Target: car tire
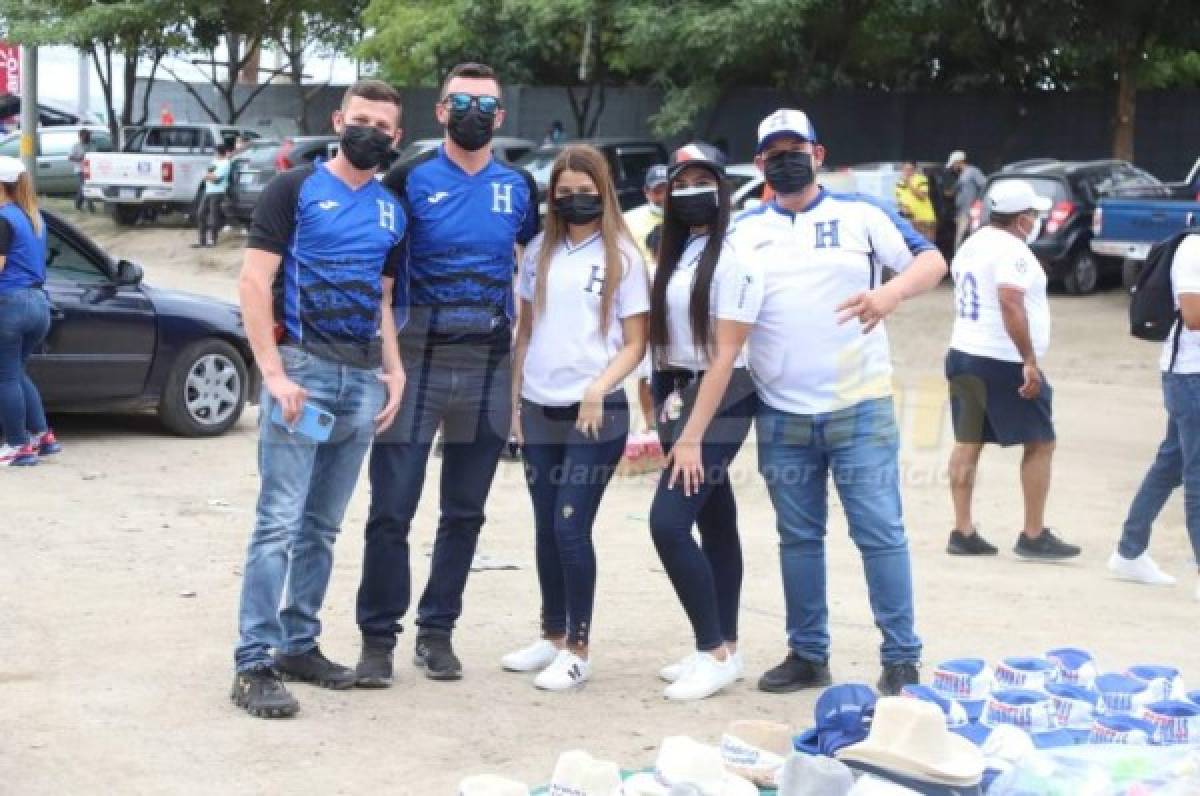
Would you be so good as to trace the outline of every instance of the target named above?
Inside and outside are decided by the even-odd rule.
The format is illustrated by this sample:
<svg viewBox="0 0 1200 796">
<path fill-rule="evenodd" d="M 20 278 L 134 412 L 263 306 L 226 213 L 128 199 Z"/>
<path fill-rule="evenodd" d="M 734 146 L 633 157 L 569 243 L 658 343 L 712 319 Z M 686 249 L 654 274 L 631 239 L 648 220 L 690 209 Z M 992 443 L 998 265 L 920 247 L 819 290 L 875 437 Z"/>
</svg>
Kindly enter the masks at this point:
<svg viewBox="0 0 1200 796">
<path fill-rule="evenodd" d="M 1122 263 L 1122 285 L 1127 291 L 1132 292 L 1142 271 L 1143 261 L 1131 259 L 1124 259 Z"/>
<path fill-rule="evenodd" d="M 1087 295 L 1095 292 L 1099 284 L 1100 266 L 1098 258 L 1088 250 L 1084 249 L 1077 253 L 1069 263 L 1064 278 L 1064 288 L 1070 295 Z"/>
<path fill-rule="evenodd" d="M 239 420 L 248 397 L 250 382 L 247 365 L 238 350 L 221 339 L 206 339 L 189 345 L 176 358 L 168 375 L 158 409 L 160 421 L 170 432 L 187 437 L 210 437 L 225 433 Z"/>
<path fill-rule="evenodd" d="M 114 218 L 117 224 L 123 226 L 135 226 L 143 216 L 142 209 L 139 205 L 119 204 L 114 204 Z"/>
</svg>

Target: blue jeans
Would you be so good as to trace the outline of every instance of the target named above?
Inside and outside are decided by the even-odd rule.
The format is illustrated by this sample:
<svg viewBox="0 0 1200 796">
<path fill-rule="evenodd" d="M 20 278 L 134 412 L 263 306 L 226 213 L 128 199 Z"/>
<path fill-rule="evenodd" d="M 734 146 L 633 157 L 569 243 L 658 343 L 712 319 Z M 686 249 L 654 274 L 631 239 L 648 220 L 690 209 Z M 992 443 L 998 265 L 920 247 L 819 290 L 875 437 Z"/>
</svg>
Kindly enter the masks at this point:
<svg viewBox="0 0 1200 796">
<path fill-rule="evenodd" d="M 45 339 L 51 324 L 49 302 L 43 290 L 35 288 L 20 288 L 0 292 L 0 425 L 6 444 L 18 447 L 26 445 L 30 441 L 29 433 L 40 433 L 47 430 L 47 423 L 39 391 L 25 372 L 25 365 L 29 358 Z"/>
<path fill-rule="evenodd" d="M 1200 562 L 1200 374 L 1164 373 L 1162 377 L 1164 401 L 1168 416 L 1167 430 L 1154 461 L 1147 473 L 1129 509 L 1117 550 L 1124 558 L 1136 558 L 1146 551 L 1149 545 L 1152 526 L 1167 501 L 1176 488 L 1183 485 L 1187 529 L 1196 560 Z"/>
<path fill-rule="evenodd" d="M 757 418 L 760 469 L 776 512 L 790 648 L 799 658 L 825 663 L 829 656 L 828 611 L 826 593 L 825 538 L 828 515 L 828 481 L 831 474 L 846 514 L 850 535 L 862 555 L 872 612 L 883 637 L 881 656 L 884 665 L 919 662 L 922 643 L 915 633 L 911 567 L 899 492 L 898 435 L 891 398 L 864 401 L 846 409 L 818 415 L 792 415 L 762 405 Z"/>
<path fill-rule="evenodd" d="M 569 645 L 586 645 L 591 631 L 597 567 L 592 538 L 593 525 L 602 498 L 624 451 L 629 429 L 629 408 L 623 389 L 606 398 L 599 438 L 589 438 L 575 428 L 579 407 L 546 407 L 523 400 L 521 421 L 524 437 L 522 456 L 534 513 L 537 569 L 542 599 L 541 621 L 543 635 L 551 639 L 566 635 Z"/>
<path fill-rule="evenodd" d="M 738 613 L 743 572 L 737 509 L 729 468 L 748 435 L 757 404 L 753 384 L 745 368 L 735 371 L 719 410 L 707 428 L 701 447 L 704 479 L 699 489 L 687 497 L 680 483 L 669 489 L 670 469 L 663 471 L 651 506 L 649 522 L 653 543 L 693 629 L 697 650 L 710 652 L 725 643 L 738 641 Z M 660 416 L 658 428 L 664 451 L 669 452 L 685 426 L 696 397 L 699 378 L 681 378 L 678 372 L 659 370 L 653 374 L 652 389 L 656 411 Z M 663 422 L 661 410 L 669 395 L 678 388 L 685 404 L 678 420 Z M 699 530 L 700 544 L 692 536 L 693 525 Z"/>
<path fill-rule="evenodd" d="M 429 578 L 418 606 L 417 624 L 423 634 L 450 635 L 461 612 L 463 595 L 485 515 L 484 508 L 501 454 L 507 443 L 511 421 L 511 369 L 508 337 L 491 345 L 467 346 L 456 345 L 401 348 L 408 381 L 396 423 L 376 441 L 370 460 L 371 504 L 366 528 L 362 576 L 357 599 L 357 621 L 365 641 L 377 646 L 392 648 L 410 602 L 411 582 L 408 536 L 424 484 L 428 460 L 439 424 L 443 431 L 444 445 L 440 484 L 440 512 Z"/>
<path fill-rule="evenodd" d="M 321 626 L 317 615 L 322 605 L 332 568 L 334 543 L 374 433 L 374 419 L 385 403 L 386 391 L 375 371 L 334 363 L 293 347 L 280 348 L 287 377 L 308 391 L 308 401 L 336 415 L 330 438 L 321 444 L 302 434 L 293 433 L 269 420 L 276 403 L 264 386 L 260 411 L 259 466 L 261 481 L 256 520 L 244 569 L 239 619 L 239 641 L 234 657 L 239 672 L 269 664 L 271 648 L 288 655 L 301 654 L 315 647 Z"/>
</svg>

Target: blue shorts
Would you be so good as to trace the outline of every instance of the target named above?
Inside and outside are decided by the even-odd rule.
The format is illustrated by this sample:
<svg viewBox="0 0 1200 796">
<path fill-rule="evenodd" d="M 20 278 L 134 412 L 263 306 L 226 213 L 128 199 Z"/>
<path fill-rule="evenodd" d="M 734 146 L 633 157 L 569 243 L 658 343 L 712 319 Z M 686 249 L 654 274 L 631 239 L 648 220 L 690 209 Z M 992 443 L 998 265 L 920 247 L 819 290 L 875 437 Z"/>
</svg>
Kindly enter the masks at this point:
<svg viewBox="0 0 1200 796">
<path fill-rule="evenodd" d="M 1054 441 L 1056 437 L 1052 417 L 1052 388 L 1043 373 L 1040 394 L 1034 399 L 1024 399 L 1017 393 L 1024 381 L 1022 364 L 967 354 L 950 348 L 945 359 L 945 374 L 949 384 L 952 417 L 956 442 L 970 444 L 994 443 L 1003 446 Z"/>
</svg>

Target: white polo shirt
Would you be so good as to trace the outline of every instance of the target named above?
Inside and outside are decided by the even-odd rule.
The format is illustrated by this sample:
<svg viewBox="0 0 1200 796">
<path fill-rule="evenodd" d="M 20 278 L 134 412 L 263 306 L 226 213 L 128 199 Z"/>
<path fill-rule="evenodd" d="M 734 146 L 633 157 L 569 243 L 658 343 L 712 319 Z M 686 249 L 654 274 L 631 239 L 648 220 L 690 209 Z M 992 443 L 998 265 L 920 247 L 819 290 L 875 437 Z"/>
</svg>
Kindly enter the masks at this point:
<svg viewBox="0 0 1200 796">
<path fill-rule="evenodd" d="M 690 314 L 691 299 L 699 261 L 710 237 L 705 235 L 689 239 L 667 286 L 666 308 L 669 343 L 665 350 L 665 365 L 698 372 L 709 367 L 708 351 L 696 348 Z M 763 296 L 762 270 L 739 258 L 727 239 L 723 244 L 710 286 L 710 319 L 754 323 L 761 308 Z M 745 351 L 739 353 L 735 366 L 745 367 Z M 710 345 L 715 342 L 713 332 L 709 332 Z"/>
<path fill-rule="evenodd" d="M 887 334 L 882 323 L 865 336 L 857 319 L 838 325 L 836 307 L 845 300 L 881 284 L 883 265 L 902 272 L 917 254 L 933 248 L 904 221 L 860 194 L 833 194 L 822 190 L 809 209 L 794 214 L 771 202 L 740 214 L 730 236 L 736 252 L 762 269 L 765 284 L 763 306 L 748 341 L 748 362 L 761 398 L 769 407 L 785 412 L 808 415 L 844 409 L 870 399 L 890 396 L 892 371 Z"/>
<path fill-rule="evenodd" d="M 638 250 L 631 241 L 623 241 L 620 248 L 624 261 L 623 277 L 615 292 L 607 328 L 603 329 L 599 319 L 605 276 L 604 249 L 599 232 L 576 247 L 565 241 L 558 246 L 549 265 L 544 308 L 533 316 L 532 334 L 525 357 L 521 393 L 523 398 L 544 406 L 564 407 L 580 402 L 587 387 L 601 374 L 624 345 L 622 319 L 649 312 L 649 287 L 645 264 Z M 518 282 L 518 295 L 532 306 L 535 302 L 538 254 L 544 240 L 540 233 L 527 247 Z"/>
<path fill-rule="evenodd" d="M 1182 293 L 1200 293 L 1200 234 L 1191 234 L 1181 241 L 1176 251 L 1171 267 L 1171 281 L 1177 310 L 1179 306 L 1178 296 Z M 1193 374 L 1200 373 L 1200 331 L 1190 331 L 1184 328 L 1180 335 L 1178 355 L 1172 373 Z M 1174 329 L 1164 345 L 1160 359 L 1160 369 L 1165 372 L 1169 368 L 1174 338 Z"/>
<path fill-rule="evenodd" d="M 1047 292 L 1047 278 L 1044 270 L 1027 244 L 1008 232 L 989 225 L 982 228 L 965 241 L 953 260 L 951 269 L 955 285 L 955 317 L 950 344 L 951 348 L 970 355 L 1021 364 L 1022 359 L 1004 324 L 998 291 L 1000 287 L 1014 287 L 1022 290 L 1031 339 L 1036 356 L 1042 359 L 1049 347 L 1051 321 Z"/>
</svg>

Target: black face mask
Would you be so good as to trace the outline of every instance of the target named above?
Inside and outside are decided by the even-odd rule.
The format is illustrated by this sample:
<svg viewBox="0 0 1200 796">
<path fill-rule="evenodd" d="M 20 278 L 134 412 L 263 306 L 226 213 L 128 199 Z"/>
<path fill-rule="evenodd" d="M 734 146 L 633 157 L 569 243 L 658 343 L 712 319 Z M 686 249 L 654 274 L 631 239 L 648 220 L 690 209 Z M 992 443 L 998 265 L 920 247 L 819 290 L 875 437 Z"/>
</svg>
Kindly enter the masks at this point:
<svg viewBox="0 0 1200 796">
<path fill-rule="evenodd" d="M 554 207 L 559 216 L 568 224 L 579 225 L 588 224 L 600 218 L 603 213 L 603 204 L 600 196 L 596 194 L 580 193 L 574 193 L 564 197 L 559 197 L 554 200 Z"/>
<path fill-rule="evenodd" d="M 764 165 L 764 174 L 766 181 L 777 194 L 784 195 L 800 194 L 815 181 L 815 173 L 811 154 L 797 151 L 786 151 L 767 158 Z"/>
<path fill-rule="evenodd" d="M 473 104 L 465 113 L 450 113 L 447 129 L 450 139 L 467 151 L 477 151 L 488 145 L 493 137 L 495 116 L 490 114 L 484 114 Z"/>
<path fill-rule="evenodd" d="M 355 168 L 364 171 L 380 167 L 385 164 L 392 150 L 392 138 L 380 130 L 371 126 L 346 124 L 339 140 L 339 149 Z"/>
<path fill-rule="evenodd" d="M 718 191 L 716 186 L 707 186 L 702 189 L 689 190 L 685 193 L 673 192 L 670 199 L 672 210 L 683 223 L 690 227 L 706 226 L 713 223 L 718 215 Z"/>
</svg>

